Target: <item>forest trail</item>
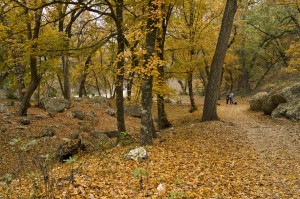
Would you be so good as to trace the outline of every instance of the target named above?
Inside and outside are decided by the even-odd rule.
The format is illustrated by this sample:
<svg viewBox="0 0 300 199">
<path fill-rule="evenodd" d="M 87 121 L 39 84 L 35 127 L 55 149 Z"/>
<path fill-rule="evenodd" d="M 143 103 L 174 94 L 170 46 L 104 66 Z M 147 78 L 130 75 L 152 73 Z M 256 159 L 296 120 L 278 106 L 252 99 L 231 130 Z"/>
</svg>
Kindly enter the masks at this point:
<svg viewBox="0 0 300 199">
<path fill-rule="evenodd" d="M 226 105 L 224 100 L 219 101 L 218 114 L 221 119 L 220 121 L 200 122 L 203 105 L 203 97 L 196 96 L 197 111 L 189 114 L 189 99 L 181 96 L 183 104 L 170 103 L 166 104 L 166 111 L 169 119 L 173 126 L 160 132 L 160 138 L 154 140 L 154 145 L 145 147 L 149 154 L 149 161 L 137 162 L 124 159 L 124 154 L 135 147 L 139 147 L 139 130 L 140 122 L 139 118 L 126 117 L 129 130 L 135 141 L 132 145 L 121 147 L 115 147 L 106 151 L 97 150 L 80 154 L 75 162 L 71 164 L 52 164 L 49 176 L 58 181 L 52 194 L 59 197 L 65 195 L 71 198 L 88 198 L 135 198 L 139 199 L 154 198 L 169 198 L 173 193 L 174 198 L 230 198 L 237 199 L 260 198 L 300 198 L 300 123 L 282 119 L 274 119 L 261 113 L 249 110 L 249 103 L 244 99 L 237 99 L 239 105 Z M 88 138 L 88 133 L 81 130 L 86 125 L 94 124 L 94 128 L 106 131 L 115 128 L 115 118 L 108 115 L 102 107 L 96 104 L 74 102 L 73 107 L 88 113 L 95 110 L 98 120 L 79 121 L 75 118 L 69 118 L 68 114 L 71 110 L 49 117 L 40 118 L 45 114 L 44 110 L 34 108 L 30 109 L 32 124 L 20 129 L 17 117 L 7 118 L 2 118 L 2 127 L 0 155 L 2 158 L 1 167 L 5 169 L 4 174 L 14 170 L 25 168 L 19 166 L 17 155 L 12 155 L 14 145 L 8 144 L 13 138 L 20 137 L 24 143 L 31 141 L 33 136 L 38 135 L 46 125 L 59 125 L 61 130 L 56 131 L 56 138 L 44 138 L 38 139 L 38 144 L 25 153 L 26 168 L 41 174 L 32 163 L 36 151 L 46 153 L 55 147 L 74 130 L 80 130 L 82 138 Z M 10 186 L 12 197 L 24 192 L 24 199 L 32 193 L 32 180 L 25 175 L 22 179 L 22 188 L 18 180 L 14 181 Z M 143 190 L 141 186 L 139 179 L 133 177 L 133 172 L 141 168 L 147 171 L 147 177 L 143 176 Z M 165 191 L 164 195 L 160 197 L 157 190 L 158 184 L 163 184 Z M 75 168 L 76 172 L 74 175 L 75 183 L 70 185 L 68 178 Z M 0 197 L 5 188 L 0 186 Z M 154 117 L 156 110 L 154 105 Z M 41 115 L 36 119 L 36 115 Z"/>
<path fill-rule="evenodd" d="M 260 174 L 260 178 L 264 178 L 271 186 L 268 187 L 269 191 L 274 193 L 273 198 L 296 198 L 300 197 L 300 148 L 300 123 L 291 121 L 286 119 L 274 119 L 269 116 L 265 116 L 260 112 L 256 112 L 249 110 L 249 105 L 245 102 L 238 105 L 228 105 L 220 107 L 221 117 L 222 120 L 229 123 L 235 127 L 243 134 L 239 135 L 245 136 L 246 140 L 245 144 L 252 148 L 255 153 L 256 162 L 257 166 L 263 168 L 258 170 Z M 281 195 L 279 190 L 285 190 L 283 189 L 289 190 L 287 195 Z"/>
<path fill-rule="evenodd" d="M 300 123 L 294 122 L 284 119 L 272 119 L 271 117 L 263 115 L 261 112 L 256 112 L 249 110 L 249 104 L 242 104 L 237 106 L 233 105 L 227 105 L 226 107 L 222 107 L 223 111 L 222 119 L 225 121 L 230 122 L 237 127 L 243 131 L 247 137 L 251 145 L 262 159 L 296 159 L 300 160 Z M 223 114 L 227 112 L 231 114 Z"/>
</svg>

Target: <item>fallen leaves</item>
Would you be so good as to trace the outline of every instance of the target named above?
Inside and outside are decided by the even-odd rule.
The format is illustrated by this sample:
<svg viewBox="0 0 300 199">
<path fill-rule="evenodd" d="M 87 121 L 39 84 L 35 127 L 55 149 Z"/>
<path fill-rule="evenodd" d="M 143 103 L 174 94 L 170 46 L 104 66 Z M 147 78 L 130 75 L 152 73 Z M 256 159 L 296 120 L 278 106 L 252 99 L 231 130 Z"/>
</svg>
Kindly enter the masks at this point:
<svg viewBox="0 0 300 199">
<path fill-rule="evenodd" d="M 150 157 L 148 161 L 125 160 L 124 155 L 132 149 L 138 147 L 138 143 L 127 146 L 108 149 L 100 153 L 95 152 L 80 156 L 77 160 L 69 164 L 53 165 L 49 171 L 49 178 L 54 179 L 52 194 L 56 198 L 184 198 L 300 198 L 300 185 L 299 148 L 297 144 L 300 137 L 290 136 L 298 131 L 297 126 L 290 128 L 290 122 L 279 123 L 280 129 L 275 124 L 279 121 L 273 121 L 251 112 L 247 112 L 247 105 L 240 104 L 239 106 L 219 106 L 219 110 L 223 121 L 199 123 L 200 115 L 199 111 L 191 114 L 187 112 L 189 106 L 167 105 L 167 112 L 173 125 L 173 130 L 168 129 L 160 134 L 164 142 L 154 140 L 154 146 L 145 147 Z M 32 188 L 34 180 L 41 194 L 45 189 L 43 183 L 43 178 L 38 170 L 34 170 L 35 177 L 30 179 L 25 176 L 21 178 L 21 182 L 16 180 L 9 185 L 11 197 L 17 196 L 21 191 L 25 199 L 34 193 Z M 138 120 L 131 120 L 131 128 L 138 129 Z M 138 139 L 138 130 L 130 132 L 134 139 Z M 6 191 L 4 186 L 0 186 L 1 195 Z M 69 180 L 72 173 L 74 181 Z M 292 128 L 292 132 L 285 130 Z M 293 140 L 292 145 L 288 139 Z M 266 144 L 261 148 L 262 143 Z M 285 142 L 280 142 L 281 138 Z"/>
</svg>

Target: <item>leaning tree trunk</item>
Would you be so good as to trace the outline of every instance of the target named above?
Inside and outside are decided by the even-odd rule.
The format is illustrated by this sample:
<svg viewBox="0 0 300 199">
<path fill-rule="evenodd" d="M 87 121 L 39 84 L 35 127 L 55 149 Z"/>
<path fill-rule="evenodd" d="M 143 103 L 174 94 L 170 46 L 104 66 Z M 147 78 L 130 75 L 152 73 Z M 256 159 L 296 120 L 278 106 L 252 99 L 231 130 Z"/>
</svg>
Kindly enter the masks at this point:
<svg viewBox="0 0 300 199">
<path fill-rule="evenodd" d="M 183 83 L 182 80 L 177 80 L 182 90 L 182 95 L 187 95 L 186 89 L 187 87 L 186 83 Z"/>
<path fill-rule="evenodd" d="M 21 102 L 19 113 L 20 116 L 25 116 L 27 115 L 27 111 L 30 105 L 30 100 L 39 83 L 40 79 L 38 75 L 37 64 L 37 60 L 35 56 L 33 55 L 36 50 L 37 46 L 37 44 L 33 44 L 31 47 L 30 64 L 31 80 L 30 84 L 25 93 Z M 37 39 L 38 38 L 41 25 L 41 18 L 43 10 L 44 9 L 40 9 L 40 10 L 35 11 L 34 16 L 35 21 L 34 22 L 34 28 L 32 29 L 30 21 L 27 21 L 27 35 L 28 39 L 32 41 Z M 25 14 L 29 15 L 29 11 L 26 7 L 25 12 Z"/>
<path fill-rule="evenodd" d="M 205 96 L 204 107 L 203 112 L 202 121 L 206 121 L 217 120 L 219 119 L 217 115 L 217 103 L 219 95 L 221 77 L 222 69 L 225 57 L 231 31 L 235 14 L 237 9 L 237 0 L 227 0 L 227 1 L 223 17 L 222 22 L 221 28 L 217 44 L 214 56 L 212 62 L 208 83 Z"/>
<path fill-rule="evenodd" d="M 151 75 L 143 74 L 142 83 L 142 105 L 141 124 L 140 141 L 142 146 L 147 145 L 151 145 L 153 144 L 152 140 L 154 128 L 152 117 L 152 101 L 153 95 L 152 97 L 153 76 Z M 145 61 L 144 63 L 144 67 L 146 70 L 151 57 L 155 51 L 155 44 L 157 28 L 156 25 L 158 20 L 158 16 L 154 14 L 158 7 L 159 6 L 155 5 L 155 0 L 148 0 L 148 4 L 149 14 L 147 21 L 146 30 L 147 30 L 146 37 L 146 53 L 144 56 Z"/>
<path fill-rule="evenodd" d="M 25 93 L 21 102 L 19 114 L 21 116 L 25 116 L 27 115 L 27 111 L 30 105 L 30 101 L 31 97 L 36 89 L 39 83 L 39 79 L 37 71 L 37 61 L 35 57 L 31 55 L 30 60 L 31 77 L 31 81 L 30 84 Z"/>
<path fill-rule="evenodd" d="M 86 60 L 84 66 L 84 68 L 83 73 L 80 80 L 79 91 L 79 97 L 82 97 L 84 92 L 86 79 L 88 74 L 89 65 L 91 64 L 91 57 L 93 56 L 89 55 Z"/>
</svg>

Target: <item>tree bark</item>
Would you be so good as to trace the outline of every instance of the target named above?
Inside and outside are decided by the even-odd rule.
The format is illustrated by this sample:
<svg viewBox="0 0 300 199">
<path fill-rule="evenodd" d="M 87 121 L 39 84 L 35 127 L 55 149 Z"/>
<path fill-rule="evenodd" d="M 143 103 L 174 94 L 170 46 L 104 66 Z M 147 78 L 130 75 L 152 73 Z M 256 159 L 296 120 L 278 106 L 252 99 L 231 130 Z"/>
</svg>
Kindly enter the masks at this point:
<svg viewBox="0 0 300 199">
<path fill-rule="evenodd" d="M 187 94 L 186 87 L 187 89 L 186 83 L 183 83 L 182 80 L 177 80 L 182 90 L 182 94 L 184 95 L 188 95 Z"/>
<path fill-rule="evenodd" d="M 143 74 L 142 81 L 142 100 L 141 123 L 140 142 L 142 146 L 147 145 L 151 145 L 153 144 L 152 140 L 154 127 L 152 117 L 152 101 L 153 95 L 152 97 L 153 76 L 151 75 Z M 158 19 L 154 12 L 159 8 L 154 4 L 155 0 L 148 0 L 148 13 L 149 13 L 147 21 L 146 30 L 147 30 L 146 37 L 146 53 L 144 56 L 145 61 L 144 64 L 144 68 L 146 69 L 151 57 L 155 51 L 155 45 L 157 28 L 156 26 Z"/>
<path fill-rule="evenodd" d="M 193 79 L 193 72 L 191 71 L 189 72 L 188 73 L 188 87 L 190 102 L 190 107 L 191 105 L 189 112 L 191 113 L 197 110 L 197 109 L 194 98 L 193 87 L 193 83 L 192 85 Z"/>
<path fill-rule="evenodd" d="M 88 73 L 89 65 L 91 64 L 91 60 L 92 56 L 90 55 L 89 55 L 86 60 L 84 66 L 83 74 L 82 75 L 80 80 L 79 91 L 79 97 L 82 97 L 84 92 L 85 84 Z"/>
<path fill-rule="evenodd" d="M 63 84 L 64 90 L 63 88 L 64 92 L 63 95 L 66 100 L 70 101 L 71 95 L 70 81 L 69 68 L 69 56 L 67 51 L 66 54 L 62 56 L 63 70 L 63 79 L 64 79 Z"/>
<path fill-rule="evenodd" d="M 123 90 L 124 70 L 124 59 L 123 55 L 125 48 L 125 44 L 123 30 L 122 23 L 123 25 L 123 0 L 118 0 L 116 4 L 116 21 L 115 21 L 117 29 L 117 39 L 118 47 L 117 56 L 118 60 L 117 65 L 117 76 L 115 90 L 116 97 L 117 111 L 117 123 L 118 131 L 119 133 L 124 132 L 126 132 L 125 124 L 124 109 L 124 101 Z"/>
<path fill-rule="evenodd" d="M 30 105 L 30 100 L 39 83 L 40 79 L 38 75 L 37 64 L 37 58 L 33 55 L 37 47 L 34 43 L 31 47 L 31 53 L 29 62 L 30 62 L 31 81 L 29 86 L 26 91 L 20 105 L 19 114 L 21 116 L 25 116 L 27 115 L 27 111 Z M 27 35 L 28 39 L 32 41 L 38 38 L 41 25 L 41 18 L 43 10 L 44 9 L 41 9 L 34 12 L 34 27 L 32 30 L 31 26 L 30 21 L 27 21 Z M 28 14 L 28 9 L 25 9 L 25 13 Z"/>
<path fill-rule="evenodd" d="M 219 120 L 217 113 L 217 103 L 219 95 L 221 77 L 222 69 L 225 57 L 231 31 L 235 14 L 237 9 L 237 0 L 227 0 L 223 17 L 222 22 L 221 28 L 214 56 L 212 61 L 207 88 L 206 91 L 204 105 L 202 120 L 203 121 Z"/>
<path fill-rule="evenodd" d="M 95 79 L 97 91 L 98 91 L 98 95 L 101 96 L 101 91 L 100 90 L 99 83 L 98 79 L 94 70 L 93 69 L 93 74 Z"/>
<path fill-rule="evenodd" d="M 245 41 L 246 38 L 243 35 L 242 42 L 241 57 L 242 73 L 242 74 L 239 81 L 239 89 L 243 91 L 244 92 L 248 92 L 250 90 L 249 81 L 249 74 L 247 69 L 246 58 Z"/>
<path fill-rule="evenodd" d="M 166 15 L 163 19 L 161 24 L 161 28 L 158 32 L 157 37 L 158 48 L 157 53 L 159 58 L 163 61 L 164 59 L 164 54 L 165 40 L 167 29 L 168 23 L 171 16 L 172 11 L 173 7 L 172 5 L 169 5 L 168 8 Z M 157 97 L 158 120 L 158 128 L 161 129 L 167 128 L 171 126 L 171 123 L 168 121 L 167 116 L 165 109 L 164 95 L 158 94 Z M 162 89 L 165 85 L 166 84 L 165 79 L 165 74 L 164 67 L 166 66 L 160 66 L 159 64 L 158 69 L 159 74 L 158 79 L 158 83 L 160 88 Z M 164 10 L 165 4 L 163 4 L 161 9 Z"/>
</svg>

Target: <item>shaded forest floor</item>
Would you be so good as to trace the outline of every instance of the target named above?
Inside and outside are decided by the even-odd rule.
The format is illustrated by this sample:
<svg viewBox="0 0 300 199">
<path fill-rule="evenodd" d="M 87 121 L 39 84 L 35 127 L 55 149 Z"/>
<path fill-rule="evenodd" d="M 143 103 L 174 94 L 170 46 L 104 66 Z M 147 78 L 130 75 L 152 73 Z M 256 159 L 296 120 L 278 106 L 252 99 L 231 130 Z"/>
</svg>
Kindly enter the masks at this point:
<svg viewBox="0 0 300 199">
<path fill-rule="evenodd" d="M 188 113 L 189 106 L 185 98 L 182 104 L 166 104 L 167 115 L 173 127 L 160 132 L 160 138 L 154 141 L 154 145 L 145 147 L 149 153 L 149 161 L 136 162 L 132 160 L 125 160 L 124 155 L 131 149 L 138 147 L 139 133 L 139 119 L 126 116 L 127 130 L 136 141 L 128 146 L 82 153 L 75 159 L 66 164 L 52 162 L 47 164 L 49 168 L 46 174 L 42 175 L 42 169 L 37 165 L 42 164 L 32 160 L 55 151 L 61 140 L 75 131 L 79 131 L 82 138 L 89 139 L 85 132 L 95 129 L 102 131 L 115 130 L 116 126 L 116 119 L 105 113 L 105 108 L 98 104 L 74 102 L 71 108 L 84 111 L 88 115 L 96 115 L 96 117 L 88 117 L 83 121 L 68 117 L 70 110 L 50 116 L 43 110 L 36 108 L 31 108 L 29 113 L 32 123 L 27 126 L 19 125 L 17 117 L 1 115 L 0 120 L 0 162 L 1 166 L 0 177 L 5 176 L 0 181 L 10 182 L 8 173 L 13 174 L 11 183 L 1 183 L 0 188 L 0 198 L 27 198 L 36 196 L 40 198 L 68 198 L 300 198 L 300 123 L 281 119 L 273 119 L 256 112 L 250 111 L 247 101 L 243 99 L 239 99 L 238 105 L 226 105 L 224 100 L 219 102 L 218 111 L 221 121 L 200 123 L 203 102 L 202 98 L 197 98 L 198 112 Z M 56 134 L 55 138 L 35 138 L 47 124 L 55 126 Z M 19 139 L 18 146 L 24 144 L 28 149 L 21 151 L 13 142 Z M 159 184 L 163 184 L 164 190 L 158 193 L 157 188 Z M 133 173 L 141 175 L 135 179 Z M 48 185 L 45 189 L 45 175 Z M 34 139 L 36 144 L 28 144 Z"/>
</svg>

